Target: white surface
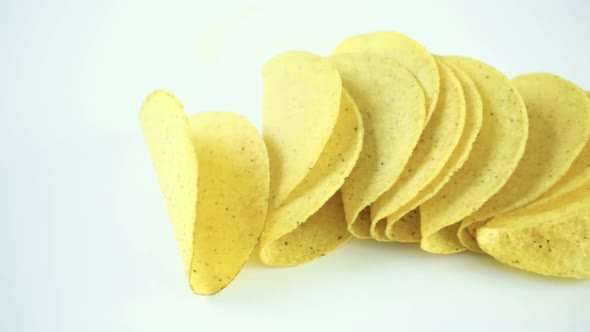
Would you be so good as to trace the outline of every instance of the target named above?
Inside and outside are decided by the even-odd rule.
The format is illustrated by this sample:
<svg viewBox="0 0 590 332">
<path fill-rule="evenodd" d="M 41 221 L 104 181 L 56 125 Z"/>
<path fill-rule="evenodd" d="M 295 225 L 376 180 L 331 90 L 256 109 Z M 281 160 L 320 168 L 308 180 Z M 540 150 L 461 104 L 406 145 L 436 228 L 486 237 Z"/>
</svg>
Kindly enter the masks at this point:
<svg viewBox="0 0 590 332">
<path fill-rule="evenodd" d="M 0 331 L 242 331 L 246 330 L 307 331 L 387 330 L 520 331 L 587 331 L 590 324 L 590 283 L 544 278 L 506 268 L 485 257 L 469 253 L 451 256 L 436 256 L 420 252 L 416 246 L 356 241 L 316 262 L 296 268 L 278 269 L 249 264 L 230 287 L 214 297 L 193 296 L 187 286 L 171 229 L 136 119 L 144 96 L 157 87 L 172 89 L 183 101 L 189 112 L 224 109 L 242 113 L 260 125 L 261 66 L 270 56 L 288 49 L 304 49 L 325 54 L 344 36 L 376 30 L 397 30 L 412 36 L 435 53 L 466 55 L 485 60 L 510 76 L 533 71 L 550 71 L 590 89 L 589 1 L 557 1 L 551 2 L 513 1 L 376 1 L 332 2 L 297 1 L 289 5 L 274 1 L 158 1 L 34 1 L 1 0 L 0 10 Z"/>
</svg>

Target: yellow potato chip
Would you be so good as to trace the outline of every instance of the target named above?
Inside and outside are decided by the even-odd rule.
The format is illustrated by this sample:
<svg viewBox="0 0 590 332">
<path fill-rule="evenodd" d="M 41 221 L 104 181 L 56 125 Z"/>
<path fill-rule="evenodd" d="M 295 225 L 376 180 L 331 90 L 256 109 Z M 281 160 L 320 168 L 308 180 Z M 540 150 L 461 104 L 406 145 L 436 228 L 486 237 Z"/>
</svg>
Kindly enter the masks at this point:
<svg viewBox="0 0 590 332">
<path fill-rule="evenodd" d="M 321 257 L 334 250 L 348 241 L 352 237 L 347 229 L 342 200 L 341 193 L 338 191 L 323 205 L 295 229 L 273 241 L 263 242 L 264 247 L 262 248 L 260 257 L 263 263 L 273 266 L 293 266 L 305 263 Z M 295 208 L 290 208 L 291 211 L 295 211 Z"/>
<path fill-rule="evenodd" d="M 511 211 L 536 199 L 563 177 L 588 141 L 590 134 L 590 101 L 582 90 L 574 84 L 562 78 L 549 74 L 540 73 L 517 76 L 512 81 L 525 103 L 529 117 L 529 134 L 524 154 L 514 172 L 504 186 L 480 208 L 463 221 L 460 228 L 460 236 L 464 239 L 471 236 L 472 240 L 465 242 L 471 250 L 479 251 L 479 247 L 474 237 L 476 230 L 490 218 Z"/>
<path fill-rule="evenodd" d="M 325 255 L 350 239 L 338 190 L 354 166 L 361 151 L 364 131 L 361 116 L 354 102 L 345 90 L 342 90 L 342 97 L 338 119 L 333 132 L 314 166 L 281 206 L 271 207 L 261 241 L 259 256 L 265 264 L 277 266 L 289 266 L 301 264 Z M 292 164 L 289 160 L 279 166 L 288 170 Z"/>
<path fill-rule="evenodd" d="M 199 174 L 197 208 L 197 213 L 194 231 L 194 253 L 190 281 L 195 291 L 200 294 L 213 294 L 221 290 L 233 280 L 250 256 L 257 243 L 264 226 L 268 206 L 269 192 L 269 164 L 265 145 L 256 128 L 245 118 L 240 115 L 226 112 L 210 112 L 194 115 L 189 118 L 192 139 L 199 161 Z"/>
<path fill-rule="evenodd" d="M 269 186 L 268 160 L 264 144 L 256 129 L 244 118 L 235 114 L 220 112 L 204 113 L 187 118 L 182 105 L 171 93 L 161 90 L 155 92 L 148 97 L 141 110 L 140 119 L 147 145 L 150 152 L 184 262 L 190 285 L 195 293 L 205 295 L 216 294 L 233 280 L 249 257 L 257 242 L 263 228 L 268 204 Z"/>
<path fill-rule="evenodd" d="M 421 238 L 420 219 L 420 208 L 415 208 L 404 215 L 391 221 L 391 227 L 389 227 L 389 216 L 388 219 L 388 223 L 377 223 L 376 232 L 380 234 L 385 233 L 388 239 L 392 241 L 410 243 L 419 242 Z M 396 235 L 389 235 L 394 234 Z"/>
<path fill-rule="evenodd" d="M 425 114 L 424 93 L 413 75 L 393 59 L 376 55 L 351 53 L 349 54 L 333 54 L 331 59 L 340 73 L 344 86 L 357 104 L 362 117 L 365 132 L 362 151 L 357 163 L 342 187 L 343 200 L 349 231 L 357 237 L 366 238 L 370 237 L 370 217 L 368 208 L 377 198 L 393 185 L 409 159 L 422 131 Z"/>
<path fill-rule="evenodd" d="M 528 134 L 528 120 L 524 103 L 510 81 L 501 73 L 492 67 L 479 61 L 467 58 L 457 57 L 444 57 L 445 61 L 459 68 L 469 75 L 479 92 L 483 105 L 483 113 L 482 124 L 478 137 L 474 143 L 470 154 L 464 165 L 454 174 L 443 188 L 434 196 L 420 206 L 421 220 L 421 229 L 423 234 L 431 234 L 459 222 L 479 208 L 502 187 L 514 170 L 523 154 Z M 455 248 L 449 248 L 448 252 L 452 252 Z"/>
<path fill-rule="evenodd" d="M 181 254 L 186 273 L 188 277 L 192 268 L 194 241 L 193 236 L 196 217 L 197 200 L 198 166 L 197 158 L 191 138 L 188 120 L 184 112 L 184 108 L 180 101 L 170 92 L 163 90 L 157 90 L 148 96 L 143 105 L 140 114 L 140 123 L 143 131 L 145 142 L 150 154 L 160 188 L 162 192 L 173 229 Z"/>
<path fill-rule="evenodd" d="M 574 278 L 590 278 L 590 185 L 563 196 L 549 205 L 547 209 L 516 216 L 498 216 L 477 231 L 477 240 L 482 250 L 502 263 L 521 269 L 545 275 Z"/>
<path fill-rule="evenodd" d="M 443 168 L 429 184 L 416 196 L 409 202 L 395 213 L 388 216 L 387 225 L 385 232 L 387 237 L 402 242 L 417 242 L 421 241 L 420 218 L 419 213 L 412 213 L 413 218 L 410 219 L 403 215 L 414 209 L 421 204 L 436 194 L 463 165 L 467 159 L 480 130 L 482 122 L 482 102 L 478 92 L 472 80 L 462 71 L 456 67 L 445 62 L 443 58 L 436 57 L 437 61 L 444 63 L 449 67 L 460 82 L 464 93 L 466 109 L 465 124 L 460 140 L 449 159 L 445 164 Z M 429 239 L 431 233 L 427 233 L 425 239 L 423 235 L 421 245 L 428 246 L 430 241 L 435 239 Z M 457 244 L 453 247 L 461 246 L 455 234 L 453 234 Z M 446 232 L 443 234 L 450 234 L 450 232 Z"/>
<path fill-rule="evenodd" d="M 589 164 L 590 158 L 590 140 L 584 147 L 570 167 L 566 174 L 552 187 L 540 197 L 526 206 L 518 209 L 513 213 L 525 213 L 536 208 L 552 202 L 569 193 L 586 186 L 590 185 L 590 168 Z M 585 91 L 586 94 L 590 104 L 590 91 Z M 587 109 L 590 106 L 586 106 Z M 510 213 L 512 216 L 513 212 Z"/>
<path fill-rule="evenodd" d="M 264 86 L 263 115 L 263 135 L 266 142 L 270 160 L 271 190 L 271 205 L 276 206 L 281 204 L 315 164 L 331 134 L 337 121 L 342 88 L 340 76 L 329 60 L 307 52 L 288 52 L 277 56 L 268 61 L 263 70 Z"/>
<path fill-rule="evenodd" d="M 425 100 L 426 114 L 424 125 L 428 123 L 435 110 L 439 93 L 439 88 L 440 81 L 437 64 L 432 55 L 421 45 L 416 41 L 398 32 L 380 31 L 350 37 L 342 41 L 333 51 L 334 54 L 355 53 L 379 55 L 392 58 L 398 62 L 409 71 L 417 79 L 424 91 L 425 95 Z"/>
<path fill-rule="evenodd" d="M 422 193 L 423 189 L 439 174 L 451 156 L 461 137 L 465 123 L 465 98 L 459 81 L 448 67 L 440 62 L 439 71 L 441 79 L 438 103 L 431 120 L 421 134 L 419 142 L 415 148 L 401 175 L 391 188 L 379 197 L 371 206 L 371 217 L 372 221 L 371 232 L 372 237 L 381 241 L 403 239 L 407 238 L 409 234 L 390 233 L 391 238 L 387 237 L 382 227 L 376 228 L 378 224 L 387 224 L 387 216 L 397 213 L 399 218 L 417 206 L 400 211 L 404 206 L 414 198 Z M 398 220 L 389 219 L 394 223 Z"/>
</svg>

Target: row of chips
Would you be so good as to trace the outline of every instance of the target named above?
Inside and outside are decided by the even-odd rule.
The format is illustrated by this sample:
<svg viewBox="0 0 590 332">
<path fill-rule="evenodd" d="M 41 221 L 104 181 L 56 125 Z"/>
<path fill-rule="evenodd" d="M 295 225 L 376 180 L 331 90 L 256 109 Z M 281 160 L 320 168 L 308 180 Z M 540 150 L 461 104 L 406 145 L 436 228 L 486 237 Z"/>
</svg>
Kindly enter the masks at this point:
<svg viewBox="0 0 590 332">
<path fill-rule="evenodd" d="M 416 41 L 397 32 L 377 32 L 350 37 L 337 45 L 328 57 L 297 51 L 283 53 L 269 60 L 263 70 L 264 87 L 262 136 L 244 117 L 228 112 L 207 112 L 188 117 L 177 97 L 161 89 L 148 96 L 140 113 L 140 120 L 181 253 L 191 287 L 198 294 L 216 294 L 233 280 L 254 250 L 265 265 L 294 267 L 330 253 L 354 236 L 382 241 L 419 242 L 422 250 L 443 255 L 468 250 L 487 253 L 503 263 L 540 274 L 590 279 L 590 94 L 564 78 L 545 73 L 525 74 L 510 79 L 488 64 L 466 57 L 432 55 Z"/>
</svg>

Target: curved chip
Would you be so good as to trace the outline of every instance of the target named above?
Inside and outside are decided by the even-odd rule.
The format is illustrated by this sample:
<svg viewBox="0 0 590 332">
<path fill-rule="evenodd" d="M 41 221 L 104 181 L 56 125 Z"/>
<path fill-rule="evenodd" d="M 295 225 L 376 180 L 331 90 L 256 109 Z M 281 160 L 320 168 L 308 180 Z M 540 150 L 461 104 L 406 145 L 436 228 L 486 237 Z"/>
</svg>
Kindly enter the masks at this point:
<svg viewBox="0 0 590 332">
<path fill-rule="evenodd" d="M 521 269 L 545 275 L 574 278 L 590 278 L 590 186 L 586 186 L 563 196 L 557 200 L 547 209 L 532 213 L 514 216 L 498 216 L 477 231 L 477 240 L 482 250 L 502 263 Z"/>
<path fill-rule="evenodd" d="M 466 104 L 466 121 L 460 141 L 442 170 L 437 176 L 408 206 L 418 206 L 435 195 L 463 165 L 467 159 L 471 151 L 473 145 L 479 133 L 482 123 L 482 102 L 478 92 L 472 80 L 461 70 L 455 66 L 446 63 L 442 57 L 436 57 L 437 61 L 443 62 L 450 68 L 461 83 L 462 88 L 464 92 Z M 422 230 L 421 227 L 420 217 L 412 219 L 415 224 L 412 228 L 414 235 L 404 239 L 404 242 L 421 242 L 421 247 L 426 248 L 433 245 L 440 246 L 438 242 L 447 247 L 449 243 L 454 243 L 452 247 L 460 248 L 461 246 L 455 233 L 448 231 L 440 232 L 431 228 Z M 398 229 L 400 227 L 397 222 L 390 224 L 389 220 L 397 218 L 396 214 L 388 217 L 388 229 L 386 233 L 408 234 L 408 233 Z M 450 234 L 450 239 L 444 238 L 439 239 L 440 234 L 443 238 Z M 414 231 L 415 228 L 419 228 L 418 232 Z M 431 252 L 436 249 L 430 249 Z"/>
<path fill-rule="evenodd" d="M 164 197 L 167 210 L 180 251 L 185 270 L 189 278 L 192 267 L 194 242 L 193 238 L 197 204 L 198 165 L 197 158 L 191 138 L 188 120 L 184 112 L 184 108 L 180 101 L 170 92 L 163 90 L 157 90 L 148 96 L 141 108 L 139 120 L 160 188 Z"/>
<path fill-rule="evenodd" d="M 341 195 L 338 191 L 356 163 L 362 147 L 364 129 L 360 114 L 354 102 L 345 90 L 342 90 L 342 97 L 338 119 L 334 129 L 318 160 L 302 181 L 292 192 L 284 203 L 277 207 L 271 207 L 261 240 L 259 256 L 264 264 L 278 266 L 289 266 L 298 265 L 320 257 L 333 250 L 350 239 L 343 211 Z M 292 164 L 289 160 L 279 166 L 288 170 Z"/>
<path fill-rule="evenodd" d="M 422 193 L 423 189 L 439 174 L 451 156 L 461 137 L 465 123 L 465 98 L 459 81 L 448 67 L 439 62 L 439 71 L 441 79 L 440 90 L 437 106 L 431 120 L 421 134 L 419 142 L 414 149 L 410 158 L 400 176 L 393 186 L 378 198 L 371 206 L 371 217 L 372 221 L 371 232 L 372 237 L 381 241 L 407 239 L 410 235 L 406 233 L 393 232 L 389 233 L 390 237 L 383 231 L 384 227 L 376 227 L 380 224 L 388 224 L 387 215 L 398 214 L 396 219 L 390 219 L 392 224 L 416 206 L 401 210 L 408 203 L 414 198 Z M 390 228 L 394 225 L 386 225 Z"/>
<path fill-rule="evenodd" d="M 269 164 L 265 145 L 257 130 L 247 119 L 240 115 L 226 112 L 209 112 L 195 115 L 189 118 L 192 139 L 199 161 L 199 173 L 197 211 L 194 233 L 194 253 L 190 281 L 195 291 L 200 294 L 214 294 L 230 283 L 248 260 L 257 243 L 265 223 L 269 194 Z"/>
<path fill-rule="evenodd" d="M 469 249 L 478 251 L 479 247 L 475 239 L 475 232 L 490 218 L 511 211 L 536 199 L 563 177 L 588 141 L 590 134 L 590 102 L 584 92 L 573 83 L 551 74 L 539 73 L 516 76 L 512 81 L 525 102 L 529 118 L 529 134 L 524 154 L 514 172 L 504 186 L 479 209 L 463 221 L 460 228 L 462 238 L 472 237 L 472 240 L 465 241 Z"/>
<path fill-rule="evenodd" d="M 423 46 L 416 41 L 398 32 L 381 31 L 349 37 L 338 44 L 332 54 L 355 53 L 380 55 L 394 59 L 414 75 L 419 82 L 425 93 L 425 100 L 426 114 L 424 126 L 428 123 L 435 110 L 440 88 L 440 81 L 438 67 L 434 58 Z"/>
<path fill-rule="evenodd" d="M 237 275 L 255 247 L 263 228 L 268 204 L 269 186 L 268 160 L 265 146 L 255 127 L 240 115 L 223 112 L 213 112 L 198 114 L 187 119 L 181 104 L 171 93 L 160 90 L 149 96 L 141 111 L 140 120 L 166 203 L 183 258 L 190 285 L 195 293 L 205 295 L 215 294 L 228 285 Z"/>
<path fill-rule="evenodd" d="M 387 238 L 393 241 L 409 243 L 419 242 L 421 238 L 420 219 L 420 209 L 417 207 L 400 217 L 396 217 L 395 220 L 388 218 L 386 223 L 379 223 L 377 226 L 376 232 L 386 234 Z M 391 228 L 389 225 L 391 221 Z"/>
<path fill-rule="evenodd" d="M 293 266 L 302 264 L 324 256 L 328 253 L 336 249 L 348 241 L 352 237 L 347 229 L 342 201 L 341 193 L 338 191 L 316 211 L 311 215 L 297 219 L 302 223 L 294 229 L 282 236 L 270 241 L 266 238 L 263 239 L 260 255 L 262 262 L 271 266 Z M 283 210 L 280 215 L 292 218 Z M 289 207 L 287 211 L 296 211 L 296 207 Z"/>
<path fill-rule="evenodd" d="M 349 53 L 351 54 L 333 54 L 331 59 L 341 75 L 344 86 L 358 105 L 365 131 L 362 151 L 357 163 L 342 187 L 343 200 L 349 231 L 357 237 L 366 238 L 370 237 L 370 223 L 369 206 L 396 181 L 410 157 L 422 131 L 425 116 L 424 95 L 419 84 L 413 76 L 395 60 L 377 55 Z"/>
<path fill-rule="evenodd" d="M 462 71 L 456 67 L 446 63 L 442 57 L 436 57 L 437 61 L 441 62 L 447 65 L 452 71 L 461 84 L 462 89 L 464 93 L 466 109 L 465 124 L 459 142 L 441 171 L 436 176 L 421 192 L 397 212 L 388 216 L 387 227 L 385 231 L 388 238 L 395 238 L 396 241 L 407 242 L 417 242 L 422 241 L 421 246 L 428 246 L 431 241 L 439 242 L 432 237 L 434 230 L 428 229 L 426 234 L 422 233 L 418 206 L 435 195 L 463 165 L 467 159 L 480 130 L 482 122 L 482 102 L 478 92 L 472 80 Z M 409 214 L 415 217 L 408 218 L 408 211 L 416 211 Z M 454 238 L 458 244 L 457 234 L 453 234 Z M 444 234 L 451 234 L 451 232 L 445 232 Z"/>
<path fill-rule="evenodd" d="M 566 174 L 552 187 L 540 197 L 536 200 L 527 205 L 509 214 L 525 213 L 552 202 L 580 188 L 585 187 L 590 185 L 590 142 L 589 140 L 570 167 Z M 586 108 L 590 107 L 590 91 L 585 91 L 588 100 Z"/>
<path fill-rule="evenodd" d="M 478 209 L 504 185 L 516 167 L 523 154 L 528 134 L 528 120 L 524 103 L 510 81 L 501 73 L 492 67 L 479 61 L 461 57 L 444 57 L 445 61 L 456 66 L 469 75 L 479 92 L 483 105 L 483 113 L 482 124 L 478 137 L 474 143 L 470 154 L 466 162 L 438 193 L 420 206 L 422 229 L 423 233 L 429 234 L 450 226 L 460 221 Z M 448 248 L 447 253 L 459 251 L 463 248 Z"/>
<path fill-rule="evenodd" d="M 335 126 L 338 117 L 342 86 L 339 74 L 329 60 L 310 53 L 293 51 L 281 54 L 268 61 L 263 70 L 264 86 L 263 115 L 263 137 L 266 142 L 270 159 L 271 193 L 271 206 L 279 206 L 305 176 L 318 159 Z"/>
</svg>

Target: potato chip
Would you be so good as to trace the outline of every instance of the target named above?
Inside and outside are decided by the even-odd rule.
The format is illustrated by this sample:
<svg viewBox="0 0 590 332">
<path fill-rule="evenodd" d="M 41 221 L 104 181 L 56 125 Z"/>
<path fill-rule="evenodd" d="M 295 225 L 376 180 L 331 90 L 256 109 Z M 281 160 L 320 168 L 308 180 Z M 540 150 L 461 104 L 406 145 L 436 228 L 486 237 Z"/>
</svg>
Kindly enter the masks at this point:
<svg viewBox="0 0 590 332">
<path fill-rule="evenodd" d="M 421 44 L 400 33 L 382 31 L 353 36 L 342 41 L 327 58 L 303 51 L 288 51 L 272 58 L 263 66 L 263 135 L 243 116 L 227 112 L 209 112 L 187 117 L 180 101 L 170 92 L 159 89 L 148 96 L 141 109 L 139 120 L 191 288 L 196 294 L 208 295 L 217 293 L 231 283 L 255 249 L 262 264 L 273 266 L 294 266 L 313 261 L 342 246 L 354 236 L 382 241 L 417 242 L 427 252 L 446 254 L 467 250 L 483 251 L 506 265 L 545 275 L 572 278 L 590 278 L 590 93 L 555 75 L 539 73 L 516 76 L 512 81 L 494 68 L 473 58 L 432 56 Z"/>
<path fill-rule="evenodd" d="M 401 242 L 418 242 L 421 240 L 420 219 L 419 210 L 415 208 L 436 194 L 463 165 L 468 157 L 474 142 L 478 135 L 482 122 L 482 102 L 478 92 L 472 80 L 462 71 L 456 67 L 445 63 L 444 59 L 440 57 L 436 57 L 437 61 L 444 63 L 450 68 L 461 84 L 462 89 L 464 93 L 466 109 L 465 124 L 460 140 L 449 159 L 445 164 L 443 168 L 429 184 L 415 197 L 397 212 L 388 216 L 387 227 L 385 231 L 388 238 L 392 238 Z M 422 245 L 428 246 L 430 241 L 435 239 L 429 239 L 429 232 L 425 239 L 422 235 Z M 411 214 L 414 218 L 408 218 L 407 212 L 413 209 L 415 212 Z M 455 233 L 453 237 L 458 241 Z"/>
<path fill-rule="evenodd" d="M 417 79 L 424 91 L 425 96 L 426 118 L 425 116 L 424 127 L 428 123 L 435 110 L 439 93 L 439 88 L 440 81 L 437 64 L 432 55 L 421 45 L 416 41 L 398 32 L 381 31 L 353 36 L 342 41 L 333 51 L 334 54 L 355 53 L 380 55 L 394 59 L 411 72 L 413 76 Z"/>
<path fill-rule="evenodd" d="M 280 205 L 305 176 L 318 159 L 335 126 L 338 117 L 342 86 L 339 74 L 329 60 L 307 52 L 288 52 L 277 56 L 268 61 L 263 70 L 264 86 L 263 115 L 263 136 L 266 142 L 270 160 L 271 190 L 271 205 L 276 206 Z"/>
<path fill-rule="evenodd" d="M 477 231 L 477 240 L 482 250 L 502 263 L 521 269 L 545 275 L 574 278 L 590 278 L 590 186 L 586 186 L 563 196 L 547 206 L 549 208 L 526 214 L 514 216 L 498 216 Z"/>
<path fill-rule="evenodd" d="M 352 237 L 347 229 L 341 194 L 338 190 L 329 200 L 310 216 L 304 219 L 299 219 L 302 223 L 289 232 L 273 241 L 264 240 L 260 256 L 263 263 L 273 266 L 293 266 L 305 263 L 321 257 L 334 250 L 348 241 Z M 297 211 L 295 207 L 290 206 L 289 211 Z M 281 211 L 283 215 L 287 214 Z"/>
<path fill-rule="evenodd" d="M 580 188 L 590 185 L 590 140 L 584 147 L 570 167 L 566 174 L 552 187 L 540 197 L 526 206 L 510 213 L 511 215 L 514 213 L 525 213 L 538 207 L 556 200 L 563 196 Z M 586 94 L 590 103 L 590 91 L 585 91 Z M 590 106 L 587 105 L 586 108 Z"/>
<path fill-rule="evenodd" d="M 470 154 L 466 162 L 438 193 L 420 206 L 421 222 L 422 234 L 431 234 L 457 223 L 472 213 L 480 207 L 502 187 L 514 170 L 523 154 L 528 134 L 528 120 L 524 103 L 510 81 L 501 73 L 492 67 L 479 61 L 467 58 L 457 57 L 444 57 L 445 61 L 459 68 L 469 75 L 479 92 L 483 105 L 483 113 L 482 124 L 478 137 L 474 143 Z M 447 254 L 462 248 L 448 248 Z M 424 250 L 431 250 L 425 246 Z"/>
<path fill-rule="evenodd" d="M 268 206 L 269 192 L 269 164 L 265 145 L 256 128 L 246 119 L 240 115 L 226 112 L 209 112 L 195 115 L 189 118 L 192 139 L 199 161 L 199 173 L 197 211 L 194 233 L 194 253 L 190 281 L 195 291 L 200 294 L 213 294 L 221 290 L 232 281 L 250 256 L 257 243 L 264 226 Z"/>
<path fill-rule="evenodd" d="M 148 96 L 142 107 L 140 114 L 140 123 L 144 134 L 145 142 L 150 154 L 160 188 L 162 192 L 173 229 L 181 254 L 186 274 L 190 277 L 194 252 L 194 241 L 193 236 L 196 217 L 197 200 L 198 166 L 197 158 L 191 138 L 188 120 L 184 112 L 184 108 L 180 101 L 170 92 L 163 90 L 157 90 Z"/>
<path fill-rule="evenodd" d="M 302 181 L 293 191 L 282 205 L 270 209 L 265 229 L 262 236 L 259 256 L 265 264 L 277 266 L 289 266 L 301 264 L 317 258 L 335 249 L 350 238 L 344 216 L 341 199 L 333 197 L 353 168 L 361 151 L 364 131 L 361 116 L 354 102 L 346 91 L 342 89 L 342 97 L 338 119 L 333 132 L 314 166 L 306 175 Z M 285 165 L 279 165 L 288 170 L 292 165 L 288 160 Z M 339 206 L 342 210 L 337 212 Z"/>
<path fill-rule="evenodd" d="M 526 204 L 537 198 L 563 177 L 588 141 L 590 134 L 590 101 L 582 90 L 574 84 L 562 78 L 549 74 L 540 73 L 517 76 L 512 81 L 525 103 L 529 117 L 529 134 L 524 154 L 513 174 L 504 186 L 479 209 L 463 221 L 460 228 L 460 237 L 464 239 L 471 236 L 472 240 L 464 241 L 469 249 L 478 251 L 479 247 L 474 237 L 476 230 L 490 218 L 510 211 Z"/>
<path fill-rule="evenodd" d="M 160 90 L 155 92 L 147 98 L 140 114 L 140 120 L 169 213 L 176 237 L 180 247 L 190 285 L 195 293 L 205 295 L 215 294 L 228 285 L 237 275 L 255 247 L 264 225 L 268 203 L 269 187 L 268 159 L 264 144 L 256 129 L 241 115 L 223 112 L 213 112 L 198 114 L 187 119 L 182 105 L 170 92 Z"/>
<path fill-rule="evenodd" d="M 391 187 L 400 175 L 411 154 L 421 134 L 425 115 L 424 96 L 419 84 L 410 72 L 393 59 L 371 54 L 333 54 L 331 59 L 340 73 L 344 86 L 357 104 L 362 117 L 365 132 L 362 151 L 357 163 L 342 187 L 343 200 L 349 231 L 357 237 L 366 238 L 370 237 L 370 216 L 368 208 L 378 197 Z"/>
<path fill-rule="evenodd" d="M 459 81 L 448 67 L 440 62 L 439 71 L 441 79 L 438 103 L 431 120 L 421 134 L 419 142 L 415 148 L 401 175 L 392 187 L 379 197 L 371 206 L 371 234 L 373 238 L 383 241 L 389 240 L 384 231 L 380 232 L 384 227 L 376 228 L 379 223 L 387 224 L 387 216 L 397 213 L 401 217 L 417 206 L 413 206 L 403 211 L 399 210 L 423 191 L 422 190 L 437 176 L 451 156 L 461 137 L 465 123 L 465 98 Z M 392 240 L 407 238 L 410 234 L 400 234 L 393 232 L 390 234 Z"/>
<path fill-rule="evenodd" d="M 376 227 L 376 232 L 380 234 L 384 233 L 389 241 L 403 242 L 408 243 L 419 242 L 421 238 L 420 219 L 420 212 L 419 208 L 415 208 L 404 215 L 391 221 L 391 226 L 389 229 L 389 216 L 387 223 L 378 223 Z M 394 235 L 389 235 L 395 232 Z"/>
</svg>

